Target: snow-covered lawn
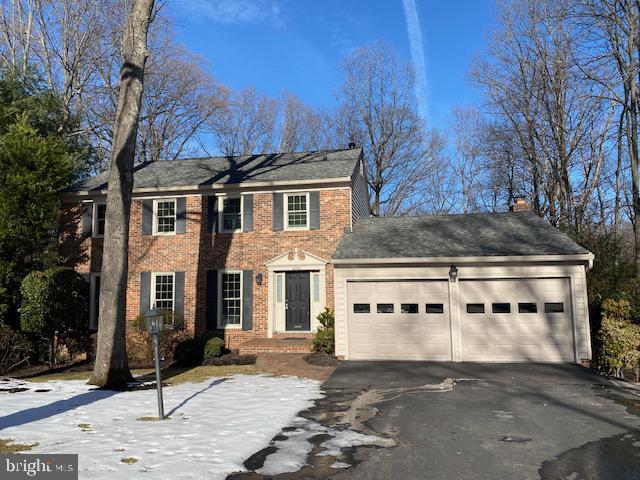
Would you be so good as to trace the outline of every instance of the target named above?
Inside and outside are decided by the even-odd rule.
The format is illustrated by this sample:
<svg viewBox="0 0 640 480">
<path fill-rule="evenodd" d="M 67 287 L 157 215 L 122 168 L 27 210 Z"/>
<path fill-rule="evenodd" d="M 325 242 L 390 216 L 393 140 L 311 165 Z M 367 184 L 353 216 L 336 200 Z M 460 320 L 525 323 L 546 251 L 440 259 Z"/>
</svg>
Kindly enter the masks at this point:
<svg viewBox="0 0 640 480">
<path fill-rule="evenodd" d="M 54 381 L 46 383 L 13 382 L 11 386 L 26 387 L 28 391 L 16 393 L 0 393 L 0 439 L 12 438 L 18 443 L 40 443 L 31 453 L 79 453 L 80 479 L 138 478 L 144 472 L 152 472 L 153 478 L 172 479 L 223 479 L 230 472 L 244 470 L 243 461 L 269 444 L 271 439 L 294 420 L 298 411 L 308 408 L 322 395 L 319 382 L 295 377 L 271 377 L 260 375 L 238 375 L 227 379 L 214 378 L 202 383 L 187 383 L 163 388 L 165 412 L 171 418 L 165 421 L 141 421 L 141 417 L 157 416 L 156 389 L 121 392 L 94 390 L 83 381 Z M 138 460 L 133 463 L 123 463 L 123 458 Z"/>
</svg>

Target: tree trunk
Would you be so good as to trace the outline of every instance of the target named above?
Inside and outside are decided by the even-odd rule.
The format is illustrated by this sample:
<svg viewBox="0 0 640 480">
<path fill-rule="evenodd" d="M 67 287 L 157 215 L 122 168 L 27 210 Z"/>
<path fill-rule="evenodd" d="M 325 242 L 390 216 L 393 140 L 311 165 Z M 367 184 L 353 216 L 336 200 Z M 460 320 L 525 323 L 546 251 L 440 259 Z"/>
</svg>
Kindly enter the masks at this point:
<svg viewBox="0 0 640 480">
<path fill-rule="evenodd" d="M 128 248 L 130 209 L 133 184 L 133 170 L 137 133 L 143 90 L 144 68 L 147 56 L 147 35 L 152 16 L 154 0 L 134 0 L 124 31 L 122 48 L 123 64 L 120 74 L 118 101 L 110 160 L 102 269 L 97 352 L 94 370 L 89 383 L 102 386 L 120 386 L 131 380 L 126 353 L 126 293 L 128 270 Z"/>
</svg>

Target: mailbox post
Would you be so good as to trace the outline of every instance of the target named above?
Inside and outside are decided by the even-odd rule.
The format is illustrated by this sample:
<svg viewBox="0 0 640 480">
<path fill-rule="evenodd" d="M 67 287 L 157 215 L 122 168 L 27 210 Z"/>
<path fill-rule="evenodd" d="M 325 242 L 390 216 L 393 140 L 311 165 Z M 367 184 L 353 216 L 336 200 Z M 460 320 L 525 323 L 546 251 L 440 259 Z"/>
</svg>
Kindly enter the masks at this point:
<svg viewBox="0 0 640 480">
<path fill-rule="evenodd" d="M 164 414 L 160 364 L 159 347 L 159 341 L 158 337 L 164 326 L 164 316 L 162 310 L 154 309 L 148 312 L 145 316 L 145 322 L 147 330 L 152 337 L 155 361 L 155 368 L 157 388 L 158 414 L 159 420 L 164 420 L 165 418 Z"/>
</svg>

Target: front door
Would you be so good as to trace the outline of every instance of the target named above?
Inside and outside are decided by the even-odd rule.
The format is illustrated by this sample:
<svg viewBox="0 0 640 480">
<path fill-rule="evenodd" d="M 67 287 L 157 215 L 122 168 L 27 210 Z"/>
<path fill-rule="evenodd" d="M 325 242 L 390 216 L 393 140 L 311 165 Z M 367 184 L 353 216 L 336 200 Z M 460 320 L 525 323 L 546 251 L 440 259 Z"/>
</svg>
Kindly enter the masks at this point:
<svg viewBox="0 0 640 480">
<path fill-rule="evenodd" d="M 286 329 L 289 331 L 310 331 L 310 303 L 309 280 L 309 272 L 288 272 L 285 274 L 286 296 L 286 301 L 285 305 L 286 313 Z"/>
</svg>

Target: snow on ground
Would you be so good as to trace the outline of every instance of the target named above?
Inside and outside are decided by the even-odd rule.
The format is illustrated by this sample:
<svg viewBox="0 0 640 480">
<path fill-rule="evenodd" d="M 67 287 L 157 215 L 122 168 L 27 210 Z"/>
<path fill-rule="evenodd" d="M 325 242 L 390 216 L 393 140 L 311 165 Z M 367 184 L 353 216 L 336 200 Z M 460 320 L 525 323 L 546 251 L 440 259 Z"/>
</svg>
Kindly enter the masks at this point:
<svg viewBox="0 0 640 480">
<path fill-rule="evenodd" d="M 319 382 L 293 377 L 271 377 L 260 375 L 239 375 L 229 378 L 214 378 L 202 383 L 187 383 L 163 388 L 165 413 L 172 418 L 164 421 L 140 421 L 140 417 L 157 417 L 156 389 L 121 392 L 95 390 L 83 381 L 54 381 L 46 383 L 11 382 L 11 387 L 22 387 L 30 390 L 17 393 L 0 393 L 0 439 L 12 438 L 18 443 L 40 443 L 31 453 L 79 453 L 80 479 L 112 479 L 118 474 L 125 478 L 135 478 L 143 472 L 152 472 L 154 478 L 168 479 L 223 478 L 229 473 L 244 470 L 243 461 L 266 446 L 282 428 L 294 422 L 297 412 L 312 406 L 313 400 L 322 396 Z M 136 463 L 123 463 L 122 458 L 136 458 Z"/>
</svg>

